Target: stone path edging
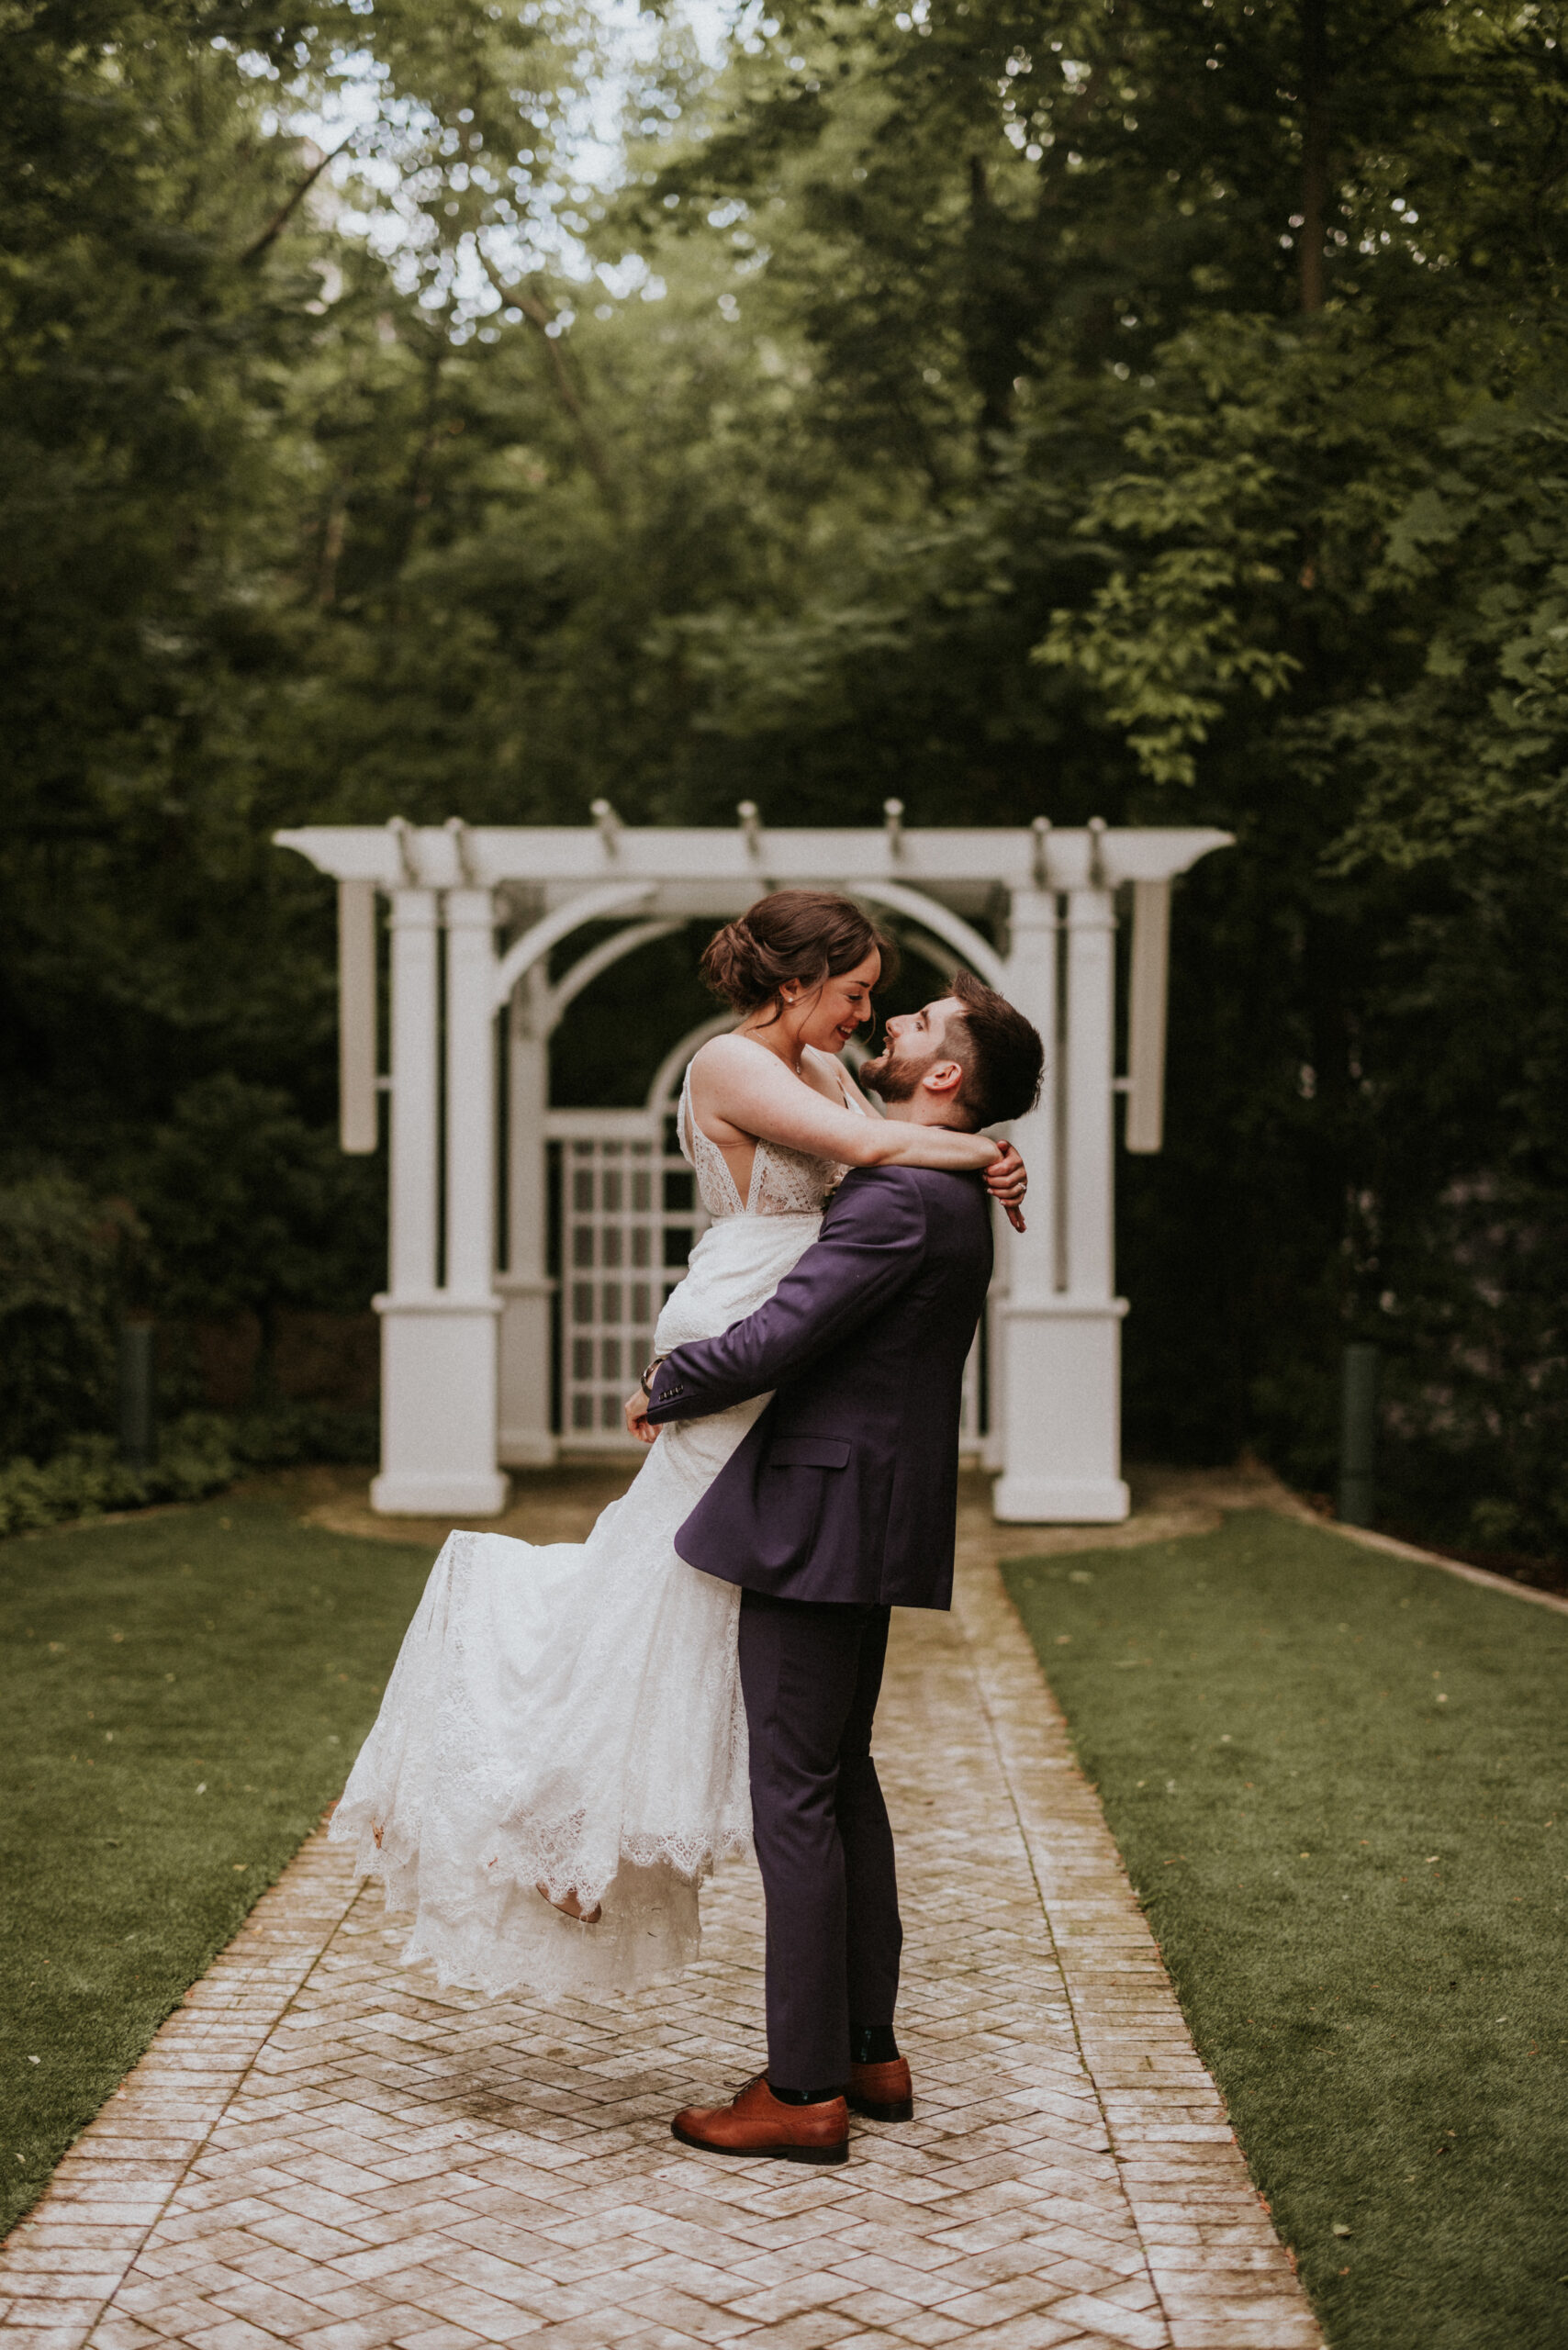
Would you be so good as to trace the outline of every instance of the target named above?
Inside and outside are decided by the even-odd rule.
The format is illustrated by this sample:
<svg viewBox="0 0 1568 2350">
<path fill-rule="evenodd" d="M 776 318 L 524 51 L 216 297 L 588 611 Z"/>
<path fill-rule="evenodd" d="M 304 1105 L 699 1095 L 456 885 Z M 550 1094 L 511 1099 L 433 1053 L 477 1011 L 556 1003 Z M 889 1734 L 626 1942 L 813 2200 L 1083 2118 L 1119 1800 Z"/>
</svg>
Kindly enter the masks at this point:
<svg viewBox="0 0 1568 2350">
<path fill-rule="evenodd" d="M 1313 1517 L 1310 1522 L 1359 1546 L 1418 1563 L 1430 1565 L 1483 1587 L 1568 1615 L 1568 1599 L 1485 1570 L 1405 1542 L 1367 1528 L 1353 1528 L 1339 1521 Z"/>
</svg>

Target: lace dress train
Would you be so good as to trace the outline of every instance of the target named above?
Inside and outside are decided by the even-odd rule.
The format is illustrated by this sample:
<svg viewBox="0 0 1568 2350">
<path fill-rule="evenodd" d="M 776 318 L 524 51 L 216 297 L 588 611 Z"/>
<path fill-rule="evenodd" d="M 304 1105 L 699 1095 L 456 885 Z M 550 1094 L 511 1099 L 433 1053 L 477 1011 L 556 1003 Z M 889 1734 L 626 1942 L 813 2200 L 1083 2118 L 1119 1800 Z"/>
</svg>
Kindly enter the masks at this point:
<svg viewBox="0 0 1568 2350">
<path fill-rule="evenodd" d="M 330 1830 L 384 1886 L 388 1913 L 412 1921 L 404 1961 L 432 1964 L 442 1983 L 501 1995 L 523 1986 L 543 1996 L 623 1992 L 678 1972 L 699 1951 L 699 1884 L 719 1860 L 750 1847 L 746 1734 L 735 1659 L 739 1590 L 688 1567 L 674 1550 L 674 1534 L 767 1404 L 764 1396 L 721 1415 L 665 1427 L 627 1493 L 603 1512 L 585 1543 L 536 1546 L 488 1532 L 454 1531 L 439 1556 Z M 696 1245 L 687 1275 L 665 1304 L 655 1337 L 658 1351 L 722 1330 L 766 1301 L 813 1237 L 838 1168 L 773 1146 L 758 1145 L 747 1199 L 742 1203 L 722 1154 L 695 1125 L 683 1092 L 679 1132 L 713 1222 Z M 538 1883 L 603 1910 L 592 1928 L 564 1916 L 536 1892 Z"/>
</svg>

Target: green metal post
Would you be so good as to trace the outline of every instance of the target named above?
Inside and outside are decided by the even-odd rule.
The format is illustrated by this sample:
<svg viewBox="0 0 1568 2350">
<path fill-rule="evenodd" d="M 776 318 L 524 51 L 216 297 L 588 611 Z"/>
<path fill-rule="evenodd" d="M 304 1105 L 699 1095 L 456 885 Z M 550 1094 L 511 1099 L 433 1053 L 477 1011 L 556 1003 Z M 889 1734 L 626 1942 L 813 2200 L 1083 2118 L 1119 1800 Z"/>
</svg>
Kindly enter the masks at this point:
<svg viewBox="0 0 1568 2350">
<path fill-rule="evenodd" d="M 1353 1343 L 1346 1346 L 1343 1356 L 1340 1458 L 1338 1516 L 1344 1524 L 1369 1528 L 1374 1521 L 1376 1433 L 1382 1350 L 1372 1343 Z"/>
<path fill-rule="evenodd" d="M 123 1452 L 131 1466 L 142 1472 L 150 1466 L 154 1453 L 154 1327 L 151 1323 L 123 1324 L 119 1334 L 118 1370 L 119 1437 Z"/>
</svg>

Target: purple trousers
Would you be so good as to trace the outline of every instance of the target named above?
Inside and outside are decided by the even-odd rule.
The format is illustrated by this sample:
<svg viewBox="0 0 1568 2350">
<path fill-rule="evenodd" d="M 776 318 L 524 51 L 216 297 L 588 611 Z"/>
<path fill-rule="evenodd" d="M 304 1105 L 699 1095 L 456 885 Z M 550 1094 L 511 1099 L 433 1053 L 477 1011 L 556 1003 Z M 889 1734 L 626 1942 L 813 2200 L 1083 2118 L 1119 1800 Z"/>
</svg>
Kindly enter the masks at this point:
<svg viewBox="0 0 1568 2350">
<path fill-rule="evenodd" d="M 902 1943 L 892 1836 L 869 1746 L 891 1613 L 887 1606 L 791 1601 L 745 1589 L 739 1620 L 739 1668 L 747 1717 L 755 1841 L 766 1898 L 766 1996 L 769 2079 L 778 2087 L 801 2090 L 838 2088 L 850 2078 L 850 2025 L 892 2025 Z"/>
</svg>

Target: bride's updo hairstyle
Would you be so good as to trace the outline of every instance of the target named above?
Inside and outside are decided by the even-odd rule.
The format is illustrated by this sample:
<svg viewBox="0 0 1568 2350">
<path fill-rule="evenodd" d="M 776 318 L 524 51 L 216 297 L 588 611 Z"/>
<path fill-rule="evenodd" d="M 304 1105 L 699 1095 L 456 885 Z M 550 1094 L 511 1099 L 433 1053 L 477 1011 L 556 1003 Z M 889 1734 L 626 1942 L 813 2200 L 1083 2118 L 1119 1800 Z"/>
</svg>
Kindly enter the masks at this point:
<svg viewBox="0 0 1568 2350">
<path fill-rule="evenodd" d="M 716 933 L 704 952 L 700 968 L 706 985 L 745 1016 L 774 1002 L 776 1018 L 781 1010 L 780 990 L 791 981 L 810 990 L 855 968 L 874 952 L 881 957 L 878 989 L 895 976 L 899 959 L 894 943 L 851 901 L 831 892 L 784 889 L 757 901 L 745 913 Z"/>
</svg>

